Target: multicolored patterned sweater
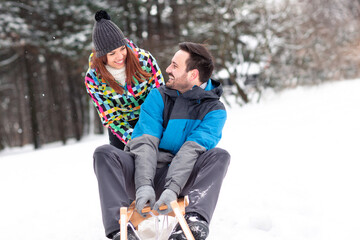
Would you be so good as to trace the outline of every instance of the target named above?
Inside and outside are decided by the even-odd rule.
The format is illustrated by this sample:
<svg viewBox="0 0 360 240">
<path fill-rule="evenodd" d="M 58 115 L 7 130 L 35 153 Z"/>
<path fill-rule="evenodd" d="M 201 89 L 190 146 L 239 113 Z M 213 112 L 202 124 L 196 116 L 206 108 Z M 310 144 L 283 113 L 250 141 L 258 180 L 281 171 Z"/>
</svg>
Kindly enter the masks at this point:
<svg viewBox="0 0 360 240">
<path fill-rule="evenodd" d="M 86 88 L 100 117 L 102 123 L 105 127 L 109 127 L 114 134 L 123 142 L 126 144 L 131 138 L 133 128 L 129 125 L 128 121 L 134 120 L 139 118 L 140 111 L 140 107 L 149 93 L 151 89 L 156 88 L 164 84 L 164 81 L 162 73 L 154 57 L 149 52 L 139 48 L 133 43 L 133 42 L 129 41 L 127 45 L 135 54 L 138 58 L 142 69 L 154 75 L 149 79 L 140 83 L 134 77 L 135 83 L 130 86 L 125 83 L 123 94 L 119 94 L 114 91 L 105 80 L 99 78 L 96 69 L 91 69 L 91 63 L 92 53 L 89 58 L 89 68 L 86 74 L 85 83 Z"/>
</svg>

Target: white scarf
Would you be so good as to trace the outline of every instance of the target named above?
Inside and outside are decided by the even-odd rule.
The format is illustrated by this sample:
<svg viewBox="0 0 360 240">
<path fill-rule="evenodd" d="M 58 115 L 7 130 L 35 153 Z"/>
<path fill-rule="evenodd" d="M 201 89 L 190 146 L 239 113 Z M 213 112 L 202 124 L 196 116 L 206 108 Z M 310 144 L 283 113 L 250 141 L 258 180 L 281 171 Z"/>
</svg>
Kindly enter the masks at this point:
<svg viewBox="0 0 360 240">
<path fill-rule="evenodd" d="M 106 68 L 115 79 L 117 82 L 123 86 L 125 85 L 126 76 L 125 71 L 125 67 L 119 69 L 111 67 L 112 66 L 106 65 L 105 66 Z"/>
</svg>

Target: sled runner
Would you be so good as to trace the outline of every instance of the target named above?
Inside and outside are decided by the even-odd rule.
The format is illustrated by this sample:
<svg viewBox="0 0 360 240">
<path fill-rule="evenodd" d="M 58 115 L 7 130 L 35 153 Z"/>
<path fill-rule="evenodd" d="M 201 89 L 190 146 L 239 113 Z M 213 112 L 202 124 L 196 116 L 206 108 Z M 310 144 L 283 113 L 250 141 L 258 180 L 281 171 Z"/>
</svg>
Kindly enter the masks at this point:
<svg viewBox="0 0 360 240">
<path fill-rule="evenodd" d="M 127 240 L 127 228 L 129 220 L 137 230 L 139 224 L 146 219 L 150 218 L 153 215 L 158 216 L 159 214 L 156 210 L 151 210 L 149 206 L 144 207 L 142 211 L 144 213 L 150 213 L 145 218 L 140 215 L 135 208 L 135 201 L 128 207 L 120 207 L 120 218 L 119 222 L 120 226 L 120 240 Z M 167 214 L 170 216 L 176 217 L 185 235 L 188 240 L 195 240 L 186 221 L 184 217 L 185 212 L 185 208 L 189 203 L 188 197 L 186 196 L 183 198 L 179 198 L 176 202 L 176 200 L 170 203 L 173 211 Z M 160 207 L 160 210 L 168 209 L 166 205 Z"/>
</svg>

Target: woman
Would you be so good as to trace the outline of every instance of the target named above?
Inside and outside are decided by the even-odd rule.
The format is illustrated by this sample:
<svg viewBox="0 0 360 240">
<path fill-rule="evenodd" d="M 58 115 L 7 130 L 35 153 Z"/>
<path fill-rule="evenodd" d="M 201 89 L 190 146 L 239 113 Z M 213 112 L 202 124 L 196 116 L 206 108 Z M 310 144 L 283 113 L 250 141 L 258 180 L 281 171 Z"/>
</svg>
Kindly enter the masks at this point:
<svg viewBox="0 0 360 240">
<path fill-rule="evenodd" d="M 151 89 L 158 87 L 164 84 L 164 80 L 160 69 L 155 59 L 149 52 L 139 48 L 129 40 L 125 38 L 121 30 L 110 20 L 110 16 L 105 11 L 101 10 L 95 14 L 95 22 L 92 39 L 94 46 L 93 52 L 90 56 L 89 61 L 89 68 L 86 74 L 85 83 L 88 92 L 100 117 L 102 124 L 108 128 L 110 144 L 122 149 L 124 149 L 126 143 L 130 140 L 133 129 L 138 119 L 141 105 L 144 101 Z"/>
</svg>

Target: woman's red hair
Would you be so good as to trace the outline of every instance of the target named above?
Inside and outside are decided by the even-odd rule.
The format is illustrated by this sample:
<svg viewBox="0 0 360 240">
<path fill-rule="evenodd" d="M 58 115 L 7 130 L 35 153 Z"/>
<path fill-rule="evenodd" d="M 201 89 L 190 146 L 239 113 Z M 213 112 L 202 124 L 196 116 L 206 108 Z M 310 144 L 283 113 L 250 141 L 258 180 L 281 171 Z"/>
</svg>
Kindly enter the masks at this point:
<svg viewBox="0 0 360 240">
<path fill-rule="evenodd" d="M 142 69 L 138 59 L 134 52 L 127 46 L 126 47 L 127 51 L 127 55 L 125 63 L 126 69 L 125 71 L 126 75 L 126 84 L 129 85 L 135 84 L 135 79 L 134 81 L 133 76 L 138 82 L 142 82 L 147 79 L 148 81 L 152 76 L 152 74 L 147 72 Z M 118 94 L 123 94 L 124 90 L 105 67 L 107 63 L 107 56 L 105 55 L 100 57 L 96 57 L 95 49 L 93 51 L 93 55 L 91 61 L 91 68 L 95 68 L 97 72 L 99 78 L 105 79 L 112 89 L 113 88 Z"/>
</svg>

